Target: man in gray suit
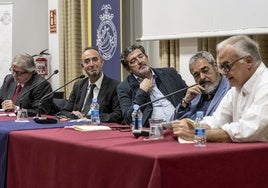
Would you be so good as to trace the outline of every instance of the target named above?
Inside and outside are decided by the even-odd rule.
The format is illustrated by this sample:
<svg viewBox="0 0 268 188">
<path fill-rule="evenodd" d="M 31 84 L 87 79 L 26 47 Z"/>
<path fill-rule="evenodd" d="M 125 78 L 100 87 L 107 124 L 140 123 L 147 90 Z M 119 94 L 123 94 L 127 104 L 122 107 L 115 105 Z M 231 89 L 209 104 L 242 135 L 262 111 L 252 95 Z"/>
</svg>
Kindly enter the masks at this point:
<svg viewBox="0 0 268 188">
<path fill-rule="evenodd" d="M 37 74 L 36 69 L 35 63 L 33 57 L 28 54 L 18 54 L 13 60 L 11 65 L 10 70 L 12 74 L 7 75 L 4 80 L 3 84 L 0 90 L 0 103 L 3 109 L 10 111 L 14 111 L 18 110 L 20 106 L 28 111 L 28 116 L 34 116 L 38 111 L 39 106 L 40 108 L 40 112 L 43 113 L 48 114 L 51 112 L 52 96 L 49 96 L 43 100 L 41 104 L 39 104 L 42 97 L 52 91 L 51 85 L 47 82 L 44 78 Z M 32 87 L 36 85 L 38 87 Z M 29 92 L 27 91 L 32 90 Z"/>
<path fill-rule="evenodd" d="M 216 109 L 224 96 L 230 88 L 229 83 L 225 76 L 222 76 L 218 71 L 217 63 L 212 55 L 208 52 L 204 51 L 200 51 L 191 57 L 189 63 L 189 68 L 191 73 L 194 78 L 195 82 L 199 83 L 201 79 L 203 83 L 201 85 L 197 85 L 188 89 L 181 103 L 177 106 L 175 115 L 175 119 L 189 118 L 195 120 L 197 111 L 203 111 L 205 116 L 210 116 Z"/>
<path fill-rule="evenodd" d="M 82 55 L 82 59 L 81 66 L 88 76 L 89 77 L 78 81 L 74 84 L 73 89 L 70 95 L 68 100 L 65 104 L 62 110 L 59 114 L 64 115 L 70 118 L 75 119 L 80 118 L 84 118 L 90 109 L 89 108 L 90 102 L 87 93 L 90 93 L 90 89 L 93 92 L 91 97 L 97 98 L 100 106 L 100 118 L 101 122 L 111 122 L 122 123 L 122 115 L 120 107 L 116 90 L 119 81 L 117 81 L 108 77 L 103 73 L 102 68 L 104 64 L 104 61 L 97 50 L 92 47 L 88 47 L 84 49 Z"/>
<path fill-rule="evenodd" d="M 120 83 L 117 90 L 120 104 L 124 118 L 126 123 L 130 124 L 132 120 L 131 114 L 133 111 L 133 105 L 136 104 L 141 105 L 148 102 L 153 101 L 173 92 L 183 88 L 187 87 L 184 81 L 174 68 L 151 68 L 148 64 L 149 60 L 147 55 L 143 46 L 139 45 L 132 45 L 124 50 L 121 55 L 121 62 L 124 67 L 130 74 L 122 83 Z M 181 92 L 170 96 L 166 98 L 140 108 L 143 114 L 142 122 L 144 127 L 149 126 L 148 122 L 149 118 L 158 118 L 162 119 L 169 120 L 174 112 L 175 108 L 184 96 L 185 92 Z"/>
</svg>

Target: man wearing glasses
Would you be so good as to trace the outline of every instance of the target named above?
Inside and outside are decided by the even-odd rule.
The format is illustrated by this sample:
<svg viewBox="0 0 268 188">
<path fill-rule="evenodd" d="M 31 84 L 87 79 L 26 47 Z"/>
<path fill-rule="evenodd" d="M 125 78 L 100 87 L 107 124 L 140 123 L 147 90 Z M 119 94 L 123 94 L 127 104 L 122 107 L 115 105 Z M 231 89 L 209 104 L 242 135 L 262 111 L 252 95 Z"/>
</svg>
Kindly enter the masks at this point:
<svg viewBox="0 0 268 188">
<path fill-rule="evenodd" d="M 206 124 L 207 141 L 216 142 L 245 142 L 268 141 L 268 117 L 267 113 L 268 107 L 268 71 L 261 59 L 258 44 L 248 37 L 243 35 L 239 35 L 228 38 L 217 45 L 218 66 L 223 75 L 225 75 L 232 87 L 224 97 L 219 106 L 213 115 L 204 117 L 203 123 Z M 182 121 L 174 121 L 173 126 L 173 131 L 175 135 L 186 140 L 194 140 L 194 129 L 189 122 L 181 120 Z"/>
<path fill-rule="evenodd" d="M 133 105 L 136 104 L 141 105 L 154 100 L 161 98 L 166 95 L 183 88 L 187 87 L 184 81 L 174 68 L 152 68 L 148 65 L 149 63 L 148 57 L 143 46 L 139 45 L 132 45 L 127 48 L 122 52 L 121 57 L 121 62 L 124 67 L 130 74 L 122 83 L 120 83 L 117 89 L 120 104 L 124 119 L 129 125 L 131 122 L 131 114 L 133 111 Z M 153 103 L 144 106 L 140 109 L 143 113 L 142 123 L 144 127 L 149 126 L 148 122 L 149 118 L 156 118 L 160 119 L 169 120 L 174 113 L 175 108 L 180 102 L 183 97 L 185 92 L 181 92 L 168 97 Z"/>
<path fill-rule="evenodd" d="M 51 86 L 44 78 L 37 74 L 35 65 L 33 57 L 27 54 L 18 54 L 13 60 L 11 64 L 10 70 L 11 74 L 7 75 L 4 79 L 3 85 L 1 86 L 0 93 L 0 102 L 2 109 L 10 111 L 15 111 L 21 107 L 28 110 L 28 116 L 34 116 L 38 111 L 39 106 L 40 106 L 41 113 L 48 114 L 50 113 L 51 109 L 52 100 L 52 96 L 48 97 L 42 101 L 42 105 L 39 105 L 39 101 L 43 96 L 51 92 L 52 90 Z M 31 90 L 33 91 L 28 92 L 32 87 L 38 83 L 42 83 L 38 86 Z"/>
</svg>

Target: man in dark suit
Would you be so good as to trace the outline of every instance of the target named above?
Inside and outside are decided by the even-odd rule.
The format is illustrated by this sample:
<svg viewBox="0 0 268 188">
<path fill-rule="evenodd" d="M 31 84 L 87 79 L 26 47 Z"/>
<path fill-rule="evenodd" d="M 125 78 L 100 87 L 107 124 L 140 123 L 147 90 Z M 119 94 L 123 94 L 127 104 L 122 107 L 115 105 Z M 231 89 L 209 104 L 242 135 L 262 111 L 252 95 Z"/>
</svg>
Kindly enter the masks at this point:
<svg viewBox="0 0 268 188">
<path fill-rule="evenodd" d="M 80 118 L 84 118 L 90 109 L 89 108 L 91 101 L 87 100 L 91 89 L 93 93 L 91 97 L 97 98 L 100 106 L 100 122 L 111 122 L 122 123 L 122 115 L 119 103 L 116 89 L 119 82 L 115 80 L 108 77 L 103 73 L 102 68 L 104 64 L 104 61 L 97 50 L 91 47 L 84 48 L 82 55 L 82 59 L 81 66 L 88 76 L 89 77 L 78 81 L 74 84 L 73 89 L 70 95 L 68 100 L 65 104 L 60 114 L 68 117 L 74 119 Z"/>
<path fill-rule="evenodd" d="M 48 96 L 47 98 L 42 101 L 41 106 L 39 103 L 41 98 L 52 91 L 51 85 L 46 81 L 44 81 L 44 78 L 37 74 L 35 65 L 33 57 L 27 54 L 18 54 L 13 60 L 11 65 L 10 70 L 12 74 L 7 75 L 4 80 L 3 84 L 0 90 L 0 104 L 4 110 L 14 111 L 18 110 L 20 106 L 28 111 L 28 116 L 34 116 L 38 111 L 39 106 L 42 113 L 49 114 L 51 110 L 52 96 Z M 40 84 L 29 92 L 28 91 L 35 85 L 42 82 L 42 84 Z"/>
<path fill-rule="evenodd" d="M 181 103 L 177 106 L 175 115 L 175 119 L 189 118 L 195 120 L 197 111 L 203 111 L 205 116 L 210 116 L 215 111 L 219 104 L 222 99 L 228 91 L 230 87 L 229 83 L 225 76 L 222 75 L 218 70 L 217 64 L 213 56 L 208 52 L 204 51 L 200 51 L 193 55 L 190 59 L 189 64 L 189 68 L 192 75 L 196 83 L 199 83 L 201 79 L 203 84 L 192 87 L 187 90 L 186 94 Z"/>
<path fill-rule="evenodd" d="M 174 68 L 151 68 L 148 64 L 148 57 L 143 46 L 139 45 L 132 45 L 124 50 L 121 55 L 121 62 L 124 67 L 130 74 L 122 83 L 120 83 L 117 89 L 120 104 L 124 118 L 126 123 L 130 124 L 132 120 L 131 114 L 133 111 L 133 105 L 136 104 L 141 105 L 148 102 L 162 97 L 168 94 L 183 88 L 187 87 L 184 81 Z M 158 101 L 152 104 L 144 106 L 139 109 L 143 112 L 143 116 L 142 121 L 144 127 L 149 126 L 148 122 L 149 118 L 158 118 L 162 119 L 169 120 L 174 112 L 175 108 L 184 96 L 185 92 L 181 92 L 173 95 L 164 99 Z"/>
</svg>

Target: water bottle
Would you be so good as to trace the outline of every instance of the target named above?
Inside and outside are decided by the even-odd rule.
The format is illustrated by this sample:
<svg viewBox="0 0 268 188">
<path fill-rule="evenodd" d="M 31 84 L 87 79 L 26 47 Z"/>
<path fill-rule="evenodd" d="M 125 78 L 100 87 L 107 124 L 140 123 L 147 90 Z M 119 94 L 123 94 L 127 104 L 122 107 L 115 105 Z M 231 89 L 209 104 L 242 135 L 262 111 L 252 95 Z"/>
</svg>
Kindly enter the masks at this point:
<svg viewBox="0 0 268 188">
<path fill-rule="evenodd" d="M 140 131 L 141 133 L 142 129 L 142 115 L 143 115 L 141 111 L 139 109 L 139 105 L 135 104 L 133 105 L 132 120 L 132 131 L 136 131 L 136 132 Z"/>
<path fill-rule="evenodd" d="M 200 122 L 202 121 L 203 117 L 203 111 L 198 111 L 196 112 L 195 127 L 195 134 L 194 143 L 195 147 L 206 147 L 206 141 L 207 143 L 206 136 L 206 131 L 204 127 Z"/>
<path fill-rule="evenodd" d="M 90 104 L 91 118 L 91 123 L 96 125 L 100 124 L 99 109 L 99 105 L 97 101 L 97 98 L 93 98 L 92 101 L 91 106 Z"/>
</svg>

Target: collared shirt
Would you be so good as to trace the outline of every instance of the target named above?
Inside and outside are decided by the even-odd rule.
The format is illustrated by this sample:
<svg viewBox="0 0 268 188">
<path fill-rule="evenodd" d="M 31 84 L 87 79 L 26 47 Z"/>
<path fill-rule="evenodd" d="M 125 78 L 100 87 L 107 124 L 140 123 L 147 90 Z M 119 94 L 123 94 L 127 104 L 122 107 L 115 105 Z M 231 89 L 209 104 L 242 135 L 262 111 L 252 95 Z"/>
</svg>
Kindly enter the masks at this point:
<svg viewBox="0 0 268 188">
<path fill-rule="evenodd" d="M 172 104 L 168 99 L 165 98 L 158 101 L 152 103 L 153 108 L 153 112 L 152 113 L 151 118 L 155 119 L 159 119 L 168 120 L 170 119 L 174 112 L 175 108 Z M 154 85 L 153 89 L 150 92 L 150 97 L 151 101 L 153 101 L 162 97 L 164 97 L 164 96 L 160 90 L 158 88 L 155 82 L 156 75 L 152 70 L 152 76 L 151 81 Z M 142 81 L 141 79 L 134 75 L 136 79 L 140 82 Z"/>
<path fill-rule="evenodd" d="M 215 112 L 212 116 L 208 116 L 204 118 L 204 122 L 208 124 L 212 128 L 220 128 L 226 131 L 231 138 L 235 142 L 265 141 L 268 141 L 268 117 L 267 113 L 268 109 L 268 70 L 262 62 L 255 72 L 251 77 L 244 85 L 240 90 L 234 87 L 231 88 L 225 96 L 219 106 Z"/>
<path fill-rule="evenodd" d="M 94 98 L 97 98 L 100 90 L 101 85 L 103 80 L 104 75 L 103 72 L 101 76 L 95 83 L 96 87 L 94 88 L 93 93 Z M 89 80 L 88 84 L 88 88 L 90 89 L 90 85 L 94 83 L 89 82 L 91 81 Z"/>
</svg>

